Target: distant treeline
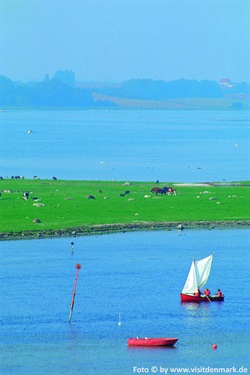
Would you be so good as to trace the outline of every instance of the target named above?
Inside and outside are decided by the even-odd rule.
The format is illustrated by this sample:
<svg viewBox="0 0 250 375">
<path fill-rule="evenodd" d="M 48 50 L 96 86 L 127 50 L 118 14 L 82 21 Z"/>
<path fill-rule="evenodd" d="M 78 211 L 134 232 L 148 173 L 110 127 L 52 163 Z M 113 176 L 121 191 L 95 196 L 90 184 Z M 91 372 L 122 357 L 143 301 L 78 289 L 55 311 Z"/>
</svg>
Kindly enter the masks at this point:
<svg viewBox="0 0 250 375">
<path fill-rule="evenodd" d="M 82 88 L 75 85 L 74 73 L 70 71 L 58 71 L 51 80 L 47 74 L 43 81 L 25 83 L 13 81 L 6 77 L 0 75 L 0 106 L 35 107 L 65 107 L 88 108 L 99 108 L 117 106 L 112 101 L 98 101 L 94 100 L 93 94 L 97 93 L 112 97 L 125 98 L 143 100 L 165 100 L 179 98 L 222 98 L 225 94 L 225 89 L 216 82 L 206 80 L 202 81 L 182 79 L 168 82 L 162 80 L 140 79 L 133 79 L 125 82 L 115 87 L 111 85 L 103 85 L 103 87 L 94 87 Z M 250 94 L 250 84 L 242 83 L 230 89 L 230 94 Z"/>
<path fill-rule="evenodd" d="M 106 87 L 96 90 L 100 93 L 113 97 L 147 100 L 164 100 L 180 98 L 221 98 L 229 94 L 250 94 L 250 85 L 244 83 L 238 84 L 230 88 L 230 91 L 215 81 L 202 80 L 202 81 L 182 79 L 167 82 L 162 80 L 140 79 L 134 79 L 124 82 L 119 88 Z"/>
<path fill-rule="evenodd" d="M 0 106 L 36 107 L 72 107 L 87 108 L 103 106 L 113 106 L 114 104 L 110 102 L 98 102 L 94 101 L 92 94 L 90 90 L 74 87 L 56 78 L 50 79 L 52 80 L 47 79 L 41 82 L 33 82 L 27 83 L 15 82 L 4 76 L 0 76 Z"/>
<path fill-rule="evenodd" d="M 106 95 L 118 97 L 145 100 L 163 100 L 179 98 L 219 98 L 224 96 L 218 83 L 211 81 L 201 81 L 180 79 L 175 81 L 166 82 L 162 80 L 140 79 L 133 79 L 123 83 L 120 88 L 105 88 L 98 91 Z"/>
</svg>

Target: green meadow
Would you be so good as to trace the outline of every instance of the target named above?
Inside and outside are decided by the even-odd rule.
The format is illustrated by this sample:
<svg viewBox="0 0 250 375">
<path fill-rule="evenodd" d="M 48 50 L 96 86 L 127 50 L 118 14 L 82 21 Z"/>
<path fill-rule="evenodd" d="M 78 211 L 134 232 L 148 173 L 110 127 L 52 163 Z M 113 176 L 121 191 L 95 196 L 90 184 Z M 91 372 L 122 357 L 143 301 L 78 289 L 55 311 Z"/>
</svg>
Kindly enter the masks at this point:
<svg viewBox="0 0 250 375">
<path fill-rule="evenodd" d="M 153 222 L 184 222 L 209 221 L 213 222 L 220 221 L 245 221 L 250 219 L 249 210 L 250 204 L 249 181 L 233 183 L 226 183 L 208 184 L 204 186 L 181 184 L 175 184 L 171 182 L 165 182 L 158 185 L 153 182 L 129 182 L 129 186 L 125 181 L 71 181 L 2 179 L 0 183 L 0 233 L 13 232 L 52 230 L 77 227 L 119 223 L 123 224 Z M 156 195 L 150 191 L 155 186 L 161 187 L 166 186 L 174 186 L 177 192 L 176 196 L 172 195 Z M 23 199 L 23 192 L 29 192 L 28 200 Z M 88 199 L 89 195 L 93 195 L 96 199 Z M 40 223 L 33 222 L 38 218 Z M 130 192 L 121 197 L 126 191 Z"/>
</svg>

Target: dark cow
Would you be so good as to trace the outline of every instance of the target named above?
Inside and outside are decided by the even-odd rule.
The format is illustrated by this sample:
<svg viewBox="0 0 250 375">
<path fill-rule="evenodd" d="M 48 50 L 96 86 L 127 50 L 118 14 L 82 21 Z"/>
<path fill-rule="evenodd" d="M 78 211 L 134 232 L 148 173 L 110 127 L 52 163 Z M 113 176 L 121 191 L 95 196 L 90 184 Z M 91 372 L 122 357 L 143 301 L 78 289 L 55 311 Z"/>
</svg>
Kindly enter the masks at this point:
<svg viewBox="0 0 250 375">
<path fill-rule="evenodd" d="M 123 197 L 128 194 L 130 194 L 130 192 L 131 191 L 127 190 L 125 192 L 120 194 L 121 197 Z"/>
<path fill-rule="evenodd" d="M 23 194 L 23 199 L 28 200 L 29 196 L 29 194 L 30 193 L 26 192 L 24 193 Z"/>
<path fill-rule="evenodd" d="M 53 180 L 57 180 L 57 177 L 53 177 Z"/>
<path fill-rule="evenodd" d="M 164 190 L 160 188 L 156 187 L 155 187 L 151 189 L 151 193 L 154 193 L 155 191 L 156 195 L 160 194 L 162 194 L 160 195 L 165 194 Z"/>
<path fill-rule="evenodd" d="M 86 198 L 89 199 L 94 199 L 95 201 L 95 197 L 91 195 L 87 195 Z"/>
</svg>

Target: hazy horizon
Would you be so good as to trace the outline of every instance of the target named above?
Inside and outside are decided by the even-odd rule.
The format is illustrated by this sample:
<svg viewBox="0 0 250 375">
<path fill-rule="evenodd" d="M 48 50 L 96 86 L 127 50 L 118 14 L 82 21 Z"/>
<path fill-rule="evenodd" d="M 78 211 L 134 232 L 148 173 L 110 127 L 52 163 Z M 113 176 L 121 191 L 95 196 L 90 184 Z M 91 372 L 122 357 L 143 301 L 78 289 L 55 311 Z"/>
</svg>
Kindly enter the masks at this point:
<svg viewBox="0 0 250 375">
<path fill-rule="evenodd" d="M 135 0 L 0 0 L 0 74 L 16 81 L 42 81 L 46 73 L 52 78 L 57 70 L 72 70 L 75 74 L 76 80 L 84 82 L 121 82 L 131 79 L 149 79 L 169 81 L 180 79 L 210 80 L 218 81 L 223 78 L 229 78 L 234 82 L 249 82 L 250 44 L 250 4 L 248 0 Z"/>
</svg>

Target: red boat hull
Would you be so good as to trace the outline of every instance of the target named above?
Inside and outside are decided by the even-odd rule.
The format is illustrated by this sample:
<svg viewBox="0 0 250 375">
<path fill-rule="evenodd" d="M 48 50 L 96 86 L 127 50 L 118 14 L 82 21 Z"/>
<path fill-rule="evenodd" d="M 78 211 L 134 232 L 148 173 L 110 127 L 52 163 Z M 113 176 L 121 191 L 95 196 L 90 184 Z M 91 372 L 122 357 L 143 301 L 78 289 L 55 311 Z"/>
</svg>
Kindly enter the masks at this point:
<svg viewBox="0 0 250 375">
<path fill-rule="evenodd" d="M 208 297 L 207 297 L 204 295 L 200 296 L 196 296 L 189 294 L 184 294 L 182 293 L 180 294 L 181 302 L 207 302 L 220 301 L 224 301 L 224 296 L 220 297 L 219 297 L 216 295 L 212 295 Z"/>
<path fill-rule="evenodd" d="M 178 338 L 129 338 L 127 341 L 129 346 L 147 346 L 145 347 L 152 346 L 173 346 L 178 340 Z"/>
</svg>

